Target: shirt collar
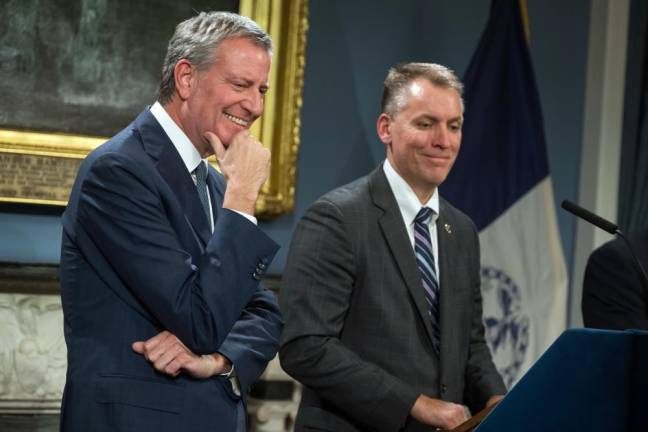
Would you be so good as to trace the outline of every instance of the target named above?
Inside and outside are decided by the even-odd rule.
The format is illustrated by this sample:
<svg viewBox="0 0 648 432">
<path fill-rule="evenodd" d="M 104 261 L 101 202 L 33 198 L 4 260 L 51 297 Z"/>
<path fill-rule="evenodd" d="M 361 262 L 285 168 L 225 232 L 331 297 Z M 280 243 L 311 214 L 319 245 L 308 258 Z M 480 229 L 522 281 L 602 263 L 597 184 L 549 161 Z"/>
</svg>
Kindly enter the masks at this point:
<svg viewBox="0 0 648 432">
<path fill-rule="evenodd" d="M 439 213 L 439 199 L 438 188 L 435 188 L 434 192 L 429 200 L 423 206 L 411 187 L 394 169 L 387 158 L 382 166 L 386 177 L 394 195 L 402 215 L 403 219 L 408 225 L 413 223 L 415 218 L 422 207 L 428 207 L 432 209 L 433 213 L 431 217 L 431 223 L 435 223 Z"/>
<path fill-rule="evenodd" d="M 159 102 L 156 101 L 150 109 L 151 114 L 155 117 L 177 150 L 188 171 L 192 173 L 203 159 L 201 158 L 199 153 L 188 137 L 169 115 Z"/>
</svg>

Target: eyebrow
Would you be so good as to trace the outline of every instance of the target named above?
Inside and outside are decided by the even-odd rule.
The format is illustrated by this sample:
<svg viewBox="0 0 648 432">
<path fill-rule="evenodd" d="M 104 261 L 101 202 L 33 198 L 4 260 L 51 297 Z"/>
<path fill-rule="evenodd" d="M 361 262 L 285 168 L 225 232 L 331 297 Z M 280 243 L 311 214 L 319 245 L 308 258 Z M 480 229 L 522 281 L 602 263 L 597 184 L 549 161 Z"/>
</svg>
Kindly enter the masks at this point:
<svg viewBox="0 0 648 432">
<path fill-rule="evenodd" d="M 415 117 L 415 120 L 428 119 L 437 122 L 441 120 L 438 117 L 428 114 L 425 114 L 425 113 Z M 455 117 L 448 120 L 448 122 L 458 122 L 463 125 L 463 116 L 458 116 L 460 117 Z"/>
<path fill-rule="evenodd" d="M 232 76 L 227 79 L 231 82 L 238 81 L 240 81 L 239 80 L 244 82 L 247 86 L 251 86 L 250 87 L 254 85 L 254 81 L 246 78 Z M 262 84 L 261 86 L 260 84 L 260 89 L 265 92 L 267 92 L 270 88 L 271 87 L 267 84 Z"/>
</svg>

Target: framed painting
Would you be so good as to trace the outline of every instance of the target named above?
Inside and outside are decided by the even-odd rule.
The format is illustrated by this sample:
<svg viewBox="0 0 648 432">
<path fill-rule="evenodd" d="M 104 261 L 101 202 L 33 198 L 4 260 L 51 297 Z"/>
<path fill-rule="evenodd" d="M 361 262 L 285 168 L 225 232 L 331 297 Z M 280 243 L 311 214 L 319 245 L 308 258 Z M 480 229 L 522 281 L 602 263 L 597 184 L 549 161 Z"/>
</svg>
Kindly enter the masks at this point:
<svg viewBox="0 0 648 432">
<path fill-rule="evenodd" d="M 65 206 L 81 160 L 91 151 L 127 125 L 144 107 L 154 102 L 166 46 L 177 23 L 201 10 L 230 10 L 251 17 L 270 33 L 274 42 L 273 62 L 264 115 L 254 124 L 252 133 L 272 151 L 271 171 L 257 204 L 257 216 L 267 219 L 290 211 L 294 207 L 295 169 L 299 141 L 307 20 L 307 0 L 194 0 L 183 2 L 172 0 L 150 0 L 139 2 L 124 0 L 102 1 L 61 0 L 46 2 L 35 0 L 15 0 L 0 4 L 0 107 L 0 202 Z"/>
</svg>

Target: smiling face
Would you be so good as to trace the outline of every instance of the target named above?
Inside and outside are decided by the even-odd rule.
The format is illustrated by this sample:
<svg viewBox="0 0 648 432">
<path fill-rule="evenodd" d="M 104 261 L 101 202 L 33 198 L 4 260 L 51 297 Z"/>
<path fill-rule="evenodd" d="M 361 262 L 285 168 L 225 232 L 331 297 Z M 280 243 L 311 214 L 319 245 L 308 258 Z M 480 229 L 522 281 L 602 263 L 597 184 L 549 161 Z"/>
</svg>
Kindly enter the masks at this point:
<svg viewBox="0 0 648 432">
<path fill-rule="evenodd" d="M 412 188 L 421 202 L 426 203 L 439 185 L 445 180 L 457 157 L 461 141 L 461 131 L 463 118 L 461 98 L 455 89 L 436 86 L 424 78 L 418 78 L 409 83 L 403 91 L 403 107 L 392 116 L 382 112 L 377 121 L 378 135 L 387 148 L 387 157 L 391 165 Z"/>
<path fill-rule="evenodd" d="M 270 53 L 247 38 L 232 38 L 222 41 L 216 50 L 215 62 L 209 69 L 199 72 L 188 60 L 181 60 L 176 66 L 176 86 L 178 98 L 170 103 L 178 105 L 177 115 L 175 119 L 191 140 L 203 157 L 212 153 L 212 149 L 204 137 L 204 133 L 208 131 L 217 135 L 226 148 L 238 132 L 250 128 L 251 124 L 262 114 L 264 105 L 264 96 L 268 88 L 268 77 L 271 61 Z"/>
</svg>

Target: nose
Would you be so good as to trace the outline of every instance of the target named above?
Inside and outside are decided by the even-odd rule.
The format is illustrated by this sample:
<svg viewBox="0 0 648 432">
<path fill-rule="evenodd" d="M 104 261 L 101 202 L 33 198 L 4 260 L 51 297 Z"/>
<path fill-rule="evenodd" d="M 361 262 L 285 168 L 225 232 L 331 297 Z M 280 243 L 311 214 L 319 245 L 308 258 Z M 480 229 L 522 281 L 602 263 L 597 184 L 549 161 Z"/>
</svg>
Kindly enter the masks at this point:
<svg viewBox="0 0 648 432">
<path fill-rule="evenodd" d="M 247 97 L 245 101 L 244 108 L 255 118 L 259 117 L 263 113 L 264 105 L 264 95 L 256 89 L 250 89 Z"/>
<path fill-rule="evenodd" d="M 443 124 L 438 124 L 435 130 L 433 137 L 433 146 L 442 148 L 446 148 L 450 146 L 450 137 L 451 131 L 449 130 L 447 125 Z"/>
</svg>

